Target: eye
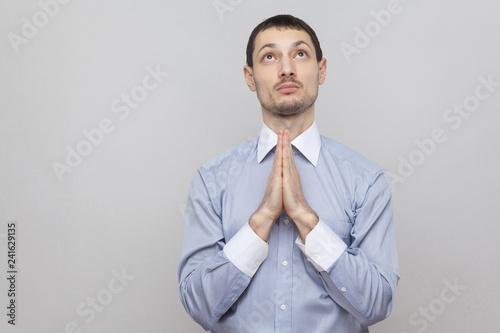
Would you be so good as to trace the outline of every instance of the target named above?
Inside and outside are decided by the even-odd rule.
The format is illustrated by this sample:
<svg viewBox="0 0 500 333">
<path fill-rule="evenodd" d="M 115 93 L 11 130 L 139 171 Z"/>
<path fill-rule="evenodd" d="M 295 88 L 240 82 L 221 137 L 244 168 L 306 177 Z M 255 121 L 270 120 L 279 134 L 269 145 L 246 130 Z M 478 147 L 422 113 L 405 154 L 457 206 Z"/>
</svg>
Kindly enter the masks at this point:
<svg viewBox="0 0 500 333">
<path fill-rule="evenodd" d="M 274 56 L 271 54 L 266 54 L 263 59 L 264 61 L 268 62 L 274 60 Z"/>
<path fill-rule="evenodd" d="M 296 55 L 296 57 L 300 58 L 302 59 L 307 57 L 307 53 L 303 51 L 298 51 Z"/>
</svg>

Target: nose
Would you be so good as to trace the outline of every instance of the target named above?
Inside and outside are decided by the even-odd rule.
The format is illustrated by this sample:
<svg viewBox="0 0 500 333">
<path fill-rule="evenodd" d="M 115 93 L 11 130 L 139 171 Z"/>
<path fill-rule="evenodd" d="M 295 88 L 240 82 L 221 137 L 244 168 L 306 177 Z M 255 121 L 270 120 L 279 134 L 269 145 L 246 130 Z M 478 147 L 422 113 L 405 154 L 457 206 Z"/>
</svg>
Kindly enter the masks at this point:
<svg viewBox="0 0 500 333">
<path fill-rule="evenodd" d="M 281 62 L 281 66 L 279 76 L 282 78 L 288 77 L 292 77 L 296 76 L 295 66 L 293 61 L 291 58 L 287 57 L 283 57 Z"/>
</svg>

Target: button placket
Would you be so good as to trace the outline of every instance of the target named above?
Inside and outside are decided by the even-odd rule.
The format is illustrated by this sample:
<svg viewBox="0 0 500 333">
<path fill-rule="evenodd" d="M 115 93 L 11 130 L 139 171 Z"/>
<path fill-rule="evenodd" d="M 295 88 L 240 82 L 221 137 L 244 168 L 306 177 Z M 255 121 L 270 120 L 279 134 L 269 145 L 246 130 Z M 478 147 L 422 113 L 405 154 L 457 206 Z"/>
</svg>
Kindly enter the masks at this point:
<svg viewBox="0 0 500 333">
<path fill-rule="evenodd" d="M 279 219 L 279 223 L 276 225 L 278 233 L 278 240 L 277 263 L 278 268 L 276 278 L 279 291 L 276 295 L 275 302 L 278 313 L 275 318 L 275 325 L 280 328 L 285 332 L 291 331 L 292 313 L 292 292 L 294 284 L 293 269 L 293 254 L 295 243 L 296 234 L 292 224 L 293 221 L 283 212 Z"/>
</svg>

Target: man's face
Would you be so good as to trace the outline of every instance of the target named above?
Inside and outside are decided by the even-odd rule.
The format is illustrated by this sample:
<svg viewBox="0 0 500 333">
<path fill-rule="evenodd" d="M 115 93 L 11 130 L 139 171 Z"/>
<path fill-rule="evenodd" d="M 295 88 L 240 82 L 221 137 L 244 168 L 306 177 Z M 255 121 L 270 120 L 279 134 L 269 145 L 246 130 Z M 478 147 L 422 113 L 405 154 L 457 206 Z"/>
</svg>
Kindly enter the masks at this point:
<svg viewBox="0 0 500 333">
<path fill-rule="evenodd" d="M 253 69 L 245 65 L 245 75 L 247 83 L 252 91 L 256 91 L 259 100 L 263 108 L 275 116 L 283 118 L 293 116 L 311 110 L 318 95 L 318 85 L 323 83 L 326 76 L 326 59 L 322 59 L 318 64 L 312 41 L 307 32 L 293 29 L 282 29 L 270 28 L 259 33 L 255 40 L 255 46 L 253 54 Z"/>
</svg>

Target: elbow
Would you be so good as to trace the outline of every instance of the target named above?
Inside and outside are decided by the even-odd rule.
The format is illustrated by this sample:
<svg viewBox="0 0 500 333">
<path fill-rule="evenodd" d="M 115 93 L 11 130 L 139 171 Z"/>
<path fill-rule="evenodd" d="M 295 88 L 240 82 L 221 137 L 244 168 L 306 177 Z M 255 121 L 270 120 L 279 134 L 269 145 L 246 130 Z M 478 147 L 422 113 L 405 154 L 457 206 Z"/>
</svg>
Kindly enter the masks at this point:
<svg viewBox="0 0 500 333">
<path fill-rule="evenodd" d="M 376 296 L 372 299 L 372 303 L 368 306 L 365 307 L 365 311 L 358 313 L 358 319 L 362 325 L 369 326 L 373 325 L 385 319 L 389 316 L 392 311 L 395 295 L 395 288 L 399 277 L 395 274 L 394 279 L 388 280 L 384 278 L 382 281 L 380 288 L 375 288 L 376 292 Z M 392 283 L 388 281 L 394 281 Z"/>
<path fill-rule="evenodd" d="M 195 298 L 191 297 L 189 292 L 183 288 L 183 284 L 181 284 L 179 288 L 179 295 L 181 302 L 189 316 L 206 331 L 210 331 L 215 325 L 219 319 L 209 314 L 208 311 L 203 311 L 201 304 L 197 303 Z"/>
<path fill-rule="evenodd" d="M 197 315 L 188 311 L 188 313 L 193 320 L 194 321 L 198 324 L 206 331 L 211 331 L 218 321 L 218 318 L 211 317 L 213 316 L 208 317 L 201 315 Z"/>
<path fill-rule="evenodd" d="M 380 313 L 376 313 L 374 314 L 368 315 L 358 319 L 363 326 L 370 326 L 375 324 L 383 320 L 388 317 L 388 313 L 387 315 Z"/>
<path fill-rule="evenodd" d="M 362 325 L 366 326 L 370 326 L 375 324 L 387 318 L 390 314 L 392 310 L 393 300 L 393 294 L 388 292 L 388 295 L 384 295 L 384 299 L 380 301 L 380 303 L 373 306 L 362 313 L 358 313 L 358 319 Z"/>
</svg>

